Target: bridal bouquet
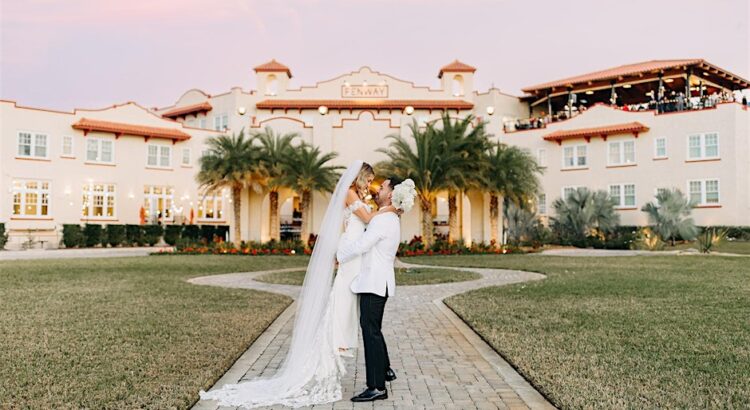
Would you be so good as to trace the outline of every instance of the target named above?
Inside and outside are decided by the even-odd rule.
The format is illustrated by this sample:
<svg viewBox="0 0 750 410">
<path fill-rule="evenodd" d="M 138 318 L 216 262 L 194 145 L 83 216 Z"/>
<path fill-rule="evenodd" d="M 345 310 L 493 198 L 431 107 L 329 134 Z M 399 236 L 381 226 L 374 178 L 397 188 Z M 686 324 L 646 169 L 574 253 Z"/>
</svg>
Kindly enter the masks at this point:
<svg viewBox="0 0 750 410">
<path fill-rule="evenodd" d="M 396 208 L 401 209 L 405 212 L 408 212 L 413 207 L 416 194 L 415 185 L 412 179 L 407 179 L 394 187 L 392 195 L 392 203 Z"/>
</svg>

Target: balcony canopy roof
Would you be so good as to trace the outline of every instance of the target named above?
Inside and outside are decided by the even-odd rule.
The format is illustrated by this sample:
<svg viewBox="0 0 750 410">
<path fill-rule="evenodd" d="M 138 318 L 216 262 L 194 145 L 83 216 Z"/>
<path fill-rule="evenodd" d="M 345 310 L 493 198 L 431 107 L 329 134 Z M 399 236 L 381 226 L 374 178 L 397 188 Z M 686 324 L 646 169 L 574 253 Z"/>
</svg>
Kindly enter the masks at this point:
<svg viewBox="0 0 750 410">
<path fill-rule="evenodd" d="M 559 130 L 543 136 L 544 140 L 557 142 L 559 145 L 563 140 L 582 138 L 589 140 L 593 137 L 601 137 L 606 140 L 608 136 L 612 135 L 633 134 L 637 137 L 639 133 L 644 132 L 650 129 L 640 122 L 626 123 L 595 127 L 564 130 Z"/>
<path fill-rule="evenodd" d="M 175 119 L 176 118 L 183 117 L 187 115 L 203 113 L 212 110 L 212 106 L 208 101 L 172 109 L 163 113 L 162 117 Z"/>
<path fill-rule="evenodd" d="M 719 88 L 731 90 L 744 89 L 750 87 L 750 82 L 743 78 L 709 63 L 702 59 L 678 59 L 674 60 L 656 60 L 624 65 L 531 86 L 521 89 L 527 93 L 533 95 L 544 95 L 549 92 L 553 94 L 570 89 L 574 92 L 577 92 L 599 87 L 608 87 L 613 84 L 620 85 L 631 83 L 639 83 L 650 80 L 658 80 L 660 73 L 663 78 L 678 77 L 685 77 L 689 71 L 694 80 L 704 79 L 708 83 L 713 83 Z"/>
<path fill-rule="evenodd" d="M 118 138 L 122 135 L 141 136 L 147 139 L 152 138 L 157 138 L 170 139 L 174 142 L 178 141 L 182 141 L 190 139 L 190 135 L 178 129 L 115 122 L 85 118 L 81 118 L 78 122 L 72 124 L 72 128 L 84 131 L 84 136 L 92 131 L 99 132 L 113 133 Z"/>
</svg>

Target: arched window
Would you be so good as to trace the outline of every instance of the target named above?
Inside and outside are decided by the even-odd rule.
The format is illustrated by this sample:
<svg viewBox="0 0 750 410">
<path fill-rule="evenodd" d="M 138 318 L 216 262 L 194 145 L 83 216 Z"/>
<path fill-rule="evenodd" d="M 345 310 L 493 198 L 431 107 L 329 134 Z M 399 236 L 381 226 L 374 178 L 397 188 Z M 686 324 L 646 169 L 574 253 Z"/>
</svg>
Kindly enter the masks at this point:
<svg viewBox="0 0 750 410">
<path fill-rule="evenodd" d="M 452 86 L 452 94 L 455 96 L 460 96 L 464 95 L 464 80 L 462 76 L 460 75 L 456 75 L 453 77 Z"/>
<path fill-rule="evenodd" d="M 266 95 L 277 95 L 278 87 L 278 80 L 275 74 L 270 74 L 267 76 L 266 83 Z"/>
</svg>

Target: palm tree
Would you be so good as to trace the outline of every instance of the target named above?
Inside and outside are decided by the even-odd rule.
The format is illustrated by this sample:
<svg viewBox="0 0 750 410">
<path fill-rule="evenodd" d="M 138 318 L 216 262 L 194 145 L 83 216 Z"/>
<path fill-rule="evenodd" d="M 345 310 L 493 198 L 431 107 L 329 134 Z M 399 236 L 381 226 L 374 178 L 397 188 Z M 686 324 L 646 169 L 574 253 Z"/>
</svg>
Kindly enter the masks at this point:
<svg viewBox="0 0 750 410">
<path fill-rule="evenodd" d="M 690 215 L 694 205 L 679 189 L 674 190 L 667 190 L 658 192 L 656 196 L 656 201 L 645 204 L 641 210 L 647 214 L 654 231 L 665 241 L 670 240 L 672 245 L 675 246 L 675 240 L 678 235 L 686 240 L 692 240 L 698 235 L 699 231 Z"/>
<path fill-rule="evenodd" d="M 378 172 L 388 175 L 394 175 L 404 179 L 411 178 L 414 182 L 418 194 L 422 218 L 422 235 L 425 245 L 429 247 L 433 242 L 433 219 L 432 212 L 437 193 L 449 187 L 450 179 L 456 175 L 465 165 L 460 155 L 449 154 L 446 140 L 437 135 L 433 124 L 429 124 L 422 130 L 415 121 L 410 126 L 413 147 L 408 139 L 396 134 L 387 136 L 391 141 L 387 148 L 378 149 L 378 152 L 384 153 L 389 159 L 377 164 Z"/>
<path fill-rule="evenodd" d="M 310 213 L 312 201 L 312 193 L 317 192 L 332 192 L 339 177 L 338 171 L 344 167 L 339 166 L 325 165 L 336 158 L 338 154 L 334 152 L 322 154 L 319 148 L 304 143 L 291 151 L 291 155 L 282 164 L 283 175 L 279 179 L 280 184 L 290 187 L 300 195 L 300 209 L 302 216 L 301 238 L 307 245 L 310 234 Z"/>
<path fill-rule="evenodd" d="M 580 244 L 584 243 L 587 237 L 598 232 L 606 233 L 612 231 L 619 223 L 619 214 L 615 213 L 614 202 L 606 191 L 591 191 L 586 188 L 577 188 L 565 198 L 558 198 L 553 204 L 556 215 L 552 220 L 554 226 L 564 239 L 572 240 Z"/>
<path fill-rule="evenodd" d="M 475 117 L 470 115 L 461 120 L 452 120 L 447 113 L 442 116 L 440 128 L 434 127 L 434 134 L 437 139 L 444 142 L 444 150 L 443 157 L 456 156 L 461 160 L 457 165 L 449 170 L 450 175 L 445 181 L 448 192 L 449 226 L 449 242 L 453 242 L 460 237 L 457 204 L 457 197 L 460 192 L 468 189 L 477 188 L 486 184 L 485 177 L 485 171 L 488 164 L 484 155 L 489 143 L 488 137 L 485 131 L 485 123 L 481 122 L 474 126 Z M 430 126 L 434 126 L 431 122 Z"/>
<path fill-rule="evenodd" d="M 245 138 L 244 129 L 238 134 L 230 135 L 221 135 L 207 139 L 208 152 L 200 158 L 200 170 L 195 178 L 204 192 L 214 192 L 224 188 L 230 189 L 232 198 L 234 221 L 234 229 L 233 240 L 238 243 L 240 239 L 241 215 L 241 195 L 244 188 L 251 187 L 257 191 L 260 191 L 259 177 L 256 166 L 258 151 L 253 147 L 250 139 Z"/>
<path fill-rule="evenodd" d="M 270 214 L 269 219 L 270 235 L 270 239 L 280 241 L 279 206 L 279 189 L 284 186 L 281 182 L 284 172 L 284 162 L 288 160 L 292 155 L 293 148 L 292 142 L 300 135 L 296 133 L 276 134 L 269 126 L 265 130 L 254 135 L 254 140 L 258 142 L 260 148 L 258 164 L 258 169 L 261 176 L 265 179 L 264 186 L 269 192 L 269 200 Z"/>
<path fill-rule="evenodd" d="M 518 147 L 507 145 L 499 142 L 492 145 L 486 153 L 486 160 L 488 165 L 484 188 L 490 193 L 490 222 L 491 240 L 498 244 L 499 197 L 522 207 L 538 192 L 540 185 L 539 174 L 543 171 L 532 155 Z"/>
</svg>

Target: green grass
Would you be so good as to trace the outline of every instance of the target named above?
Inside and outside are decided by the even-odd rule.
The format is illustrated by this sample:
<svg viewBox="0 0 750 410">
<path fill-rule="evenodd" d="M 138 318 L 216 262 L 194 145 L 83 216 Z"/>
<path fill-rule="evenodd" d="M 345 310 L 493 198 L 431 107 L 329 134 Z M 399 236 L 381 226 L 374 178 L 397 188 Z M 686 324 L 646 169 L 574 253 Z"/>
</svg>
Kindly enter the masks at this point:
<svg viewBox="0 0 750 410">
<path fill-rule="evenodd" d="M 197 392 L 211 386 L 291 301 L 288 297 L 255 291 L 194 285 L 184 282 L 190 277 L 231 272 L 304 266 L 306 257 L 150 256 L 126 258 L 24 261 L 0 262 L 0 400 L 1 408 L 187 408 L 198 399 Z"/>
<path fill-rule="evenodd" d="M 481 278 L 480 274 L 473 272 L 431 268 L 413 268 L 409 269 L 396 269 L 396 282 L 398 286 L 411 285 L 418 285 L 446 283 L 474 280 Z M 305 271 L 267 273 L 255 279 L 267 283 L 301 286 L 303 282 Z"/>
<path fill-rule="evenodd" d="M 750 255 L 750 241 L 727 241 L 725 240 L 714 247 L 713 252 L 728 253 Z M 668 251 L 671 250 L 699 249 L 699 245 L 694 242 L 690 243 L 686 243 L 678 244 L 674 247 L 670 246 L 666 246 L 664 250 Z"/>
<path fill-rule="evenodd" d="M 586 258 L 509 255 L 496 256 L 408 257 L 407 262 L 441 265 L 519 269 L 547 273 L 547 280 L 509 286 L 480 289 L 450 298 L 446 302 L 453 309 L 555 404 L 562 408 L 740 408 L 750 404 L 750 265 L 747 258 L 708 256 L 665 256 Z"/>
</svg>

